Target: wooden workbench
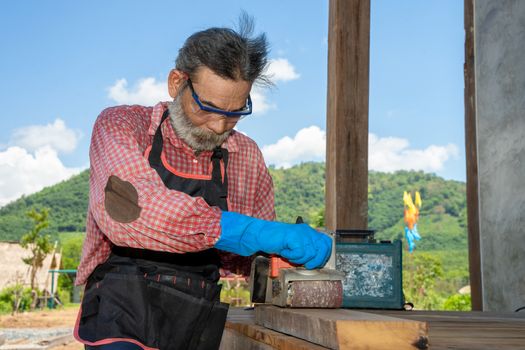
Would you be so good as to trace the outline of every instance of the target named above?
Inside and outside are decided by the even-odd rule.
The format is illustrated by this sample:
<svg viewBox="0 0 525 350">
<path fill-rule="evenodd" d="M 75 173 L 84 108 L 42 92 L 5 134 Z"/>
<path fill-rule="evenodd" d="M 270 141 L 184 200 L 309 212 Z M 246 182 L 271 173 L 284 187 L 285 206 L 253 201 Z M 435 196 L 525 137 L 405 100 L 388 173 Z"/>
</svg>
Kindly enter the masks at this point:
<svg viewBox="0 0 525 350">
<path fill-rule="evenodd" d="M 359 310 L 375 315 L 424 322 L 428 325 L 429 349 L 525 349 L 525 312 L 517 313 L 467 312 L 414 311 Z M 255 324 L 255 310 L 247 310 L 240 308 L 231 308 L 228 317 L 228 321 L 223 337 L 221 348 L 225 350 L 248 349 L 264 350 L 277 349 L 285 350 L 298 349 L 326 349 L 326 348 L 298 338 L 260 326 Z M 339 312 L 342 310 L 333 310 Z"/>
</svg>

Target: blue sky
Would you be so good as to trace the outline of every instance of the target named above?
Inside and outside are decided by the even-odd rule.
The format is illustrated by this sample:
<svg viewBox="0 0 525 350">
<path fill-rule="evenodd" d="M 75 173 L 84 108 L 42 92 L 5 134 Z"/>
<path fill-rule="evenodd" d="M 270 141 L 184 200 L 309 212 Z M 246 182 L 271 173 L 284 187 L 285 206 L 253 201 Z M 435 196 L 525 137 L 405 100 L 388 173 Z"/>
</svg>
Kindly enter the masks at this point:
<svg viewBox="0 0 525 350">
<path fill-rule="evenodd" d="M 234 26 L 242 8 L 256 18 L 256 32 L 265 32 L 271 45 L 269 73 L 273 74 L 276 89 L 253 91 L 256 113 L 239 123 L 238 129 L 253 138 L 261 147 L 268 163 L 286 167 L 303 161 L 324 160 L 327 67 L 328 1 L 162 1 L 36 1 L 1 1 L 0 6 L 0 121 L 0 205 L 63 179 L 87 167 L 91 127 L 101 110 L 111 105 L 140 103 L 151 105 L 167 96 L 165 90 L 166 77 L 184 40 L 193 32 L 213 26 Z M 463 82 L 464 35 L 462 2 L 454 0 L 402 1 L 372 1 L 370 75 L 370 168 L 376 170 L 419 169 L 448 178 L 465 181 Z"/>
</svg>

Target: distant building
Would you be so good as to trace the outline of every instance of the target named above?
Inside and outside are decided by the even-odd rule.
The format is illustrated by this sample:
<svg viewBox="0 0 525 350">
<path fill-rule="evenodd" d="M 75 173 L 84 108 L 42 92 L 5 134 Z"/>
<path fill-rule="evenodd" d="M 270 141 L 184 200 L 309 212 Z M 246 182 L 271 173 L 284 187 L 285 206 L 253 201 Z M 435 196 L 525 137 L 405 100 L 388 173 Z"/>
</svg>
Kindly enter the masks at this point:
<svg viewBox="0 0 525 350">
<path fill-rule="evenodd" d="M 21 259 L 31 256 L 29 249 L 22 248 L 18 242 L 0 242 L 0 265 L 1 269 L 0 276 L 0 289 L 19 283 L 29 287 L 31 283 L 30 278 L 30 266 L 24 263 Z M 35 284 L 38 289 L 43 290 L 51 291 L 51 273 L 47 272 L 51 269 L 58 269 L 60 266 L 61 256 L 60 252 L 55 249 L 45 259 L 42 267 L 37 271 Z M 53 290 L 57 291 L 57 282 L 58 278 L 55 278 Z"/>
</svg>

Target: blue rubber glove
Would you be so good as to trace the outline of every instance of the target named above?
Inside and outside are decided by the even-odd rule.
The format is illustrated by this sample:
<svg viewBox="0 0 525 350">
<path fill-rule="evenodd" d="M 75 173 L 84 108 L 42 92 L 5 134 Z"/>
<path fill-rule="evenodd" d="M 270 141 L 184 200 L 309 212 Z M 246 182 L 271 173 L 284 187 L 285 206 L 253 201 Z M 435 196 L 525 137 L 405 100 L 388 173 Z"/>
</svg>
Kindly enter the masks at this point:
<svg viewBox="0 0 525 350">
<path fill-rule="evenodd" d="M 244 256 L 248 256 L 260 251 L 270 254 L 276 254 L 281 256 L 293 263 L 303 265 L 308 269 L 322 268 L 329 258 L 332 247 L 332 241 L 330 237 L 313 229 L 306 224 L 290 224 L 267 221 L 232 212 L 222 212 L 221 223 L 222 233 L 214 248 Z"/>
</svg>

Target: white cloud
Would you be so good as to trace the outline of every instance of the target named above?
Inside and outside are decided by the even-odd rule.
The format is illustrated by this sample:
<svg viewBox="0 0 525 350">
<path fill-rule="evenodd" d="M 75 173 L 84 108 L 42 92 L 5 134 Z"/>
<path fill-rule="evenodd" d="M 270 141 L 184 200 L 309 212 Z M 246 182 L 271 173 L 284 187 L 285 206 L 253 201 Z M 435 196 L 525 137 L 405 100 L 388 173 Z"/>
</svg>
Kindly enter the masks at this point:
<svg viewBox="0 0 525 350">
<path fill-rule="evenodd" d="M 139 80 L 132 88 L 128 88 L 128 83 L 126 79 L 119 79 L 112 86 L 108 88 L 108 97 L 120 104 L 137 104 L 150 106 L 154 105 L 160 101 L 166 101 L 171 100 L 168 91 L 166 82 L 157 82 L 155 78 L 151 77 L 147 77 Z M 270 60 L 266 72 L 270 78 L 274 83 L 283 82 L 298 79 L 300 76 L 296 71 L 294 66 L 285 58 L 279 58 Z M 262 114 L 271 109 L 276 108 L 276 106 L 268 101 L 266 93 L 261 87 L 254 86 L 251 93 L 254 107 L 254 113 Z"/>
<path fill-rule="evenodd" d="M 166 82 L 157 82 L 155 78 L 151 77 L 147 77 L 139 80 L 132 88 L 128 88 L 128 83 L 126 79 L 118 79 L 108 90 L 108 97 L 120 104 L 127 104 L 154 105 L 160 101 L 166 101 L 171 100 L 168 91 Z M 266 73 L 274 83 L 285 82 L 297 79 L 301 76 L 296 71 L 294 66 L 285 58 L 271 59 L 267 68 Z M 251 95 L 254 107 L 254 113 L 262 114 L 271 109 L 276 108 L 275 104 L 269 103 L 265 90 L 255 85 L 252 90 Z"/>
<path fill-rule="evenodd" d="M 160 101 L 165 101 L 172 100 L 168 93 L 167 82 L 156 82 L 156 79 L 152 77 L 146 77 L 148 78 L 141 79 L 134 85 L 132 89 L 128 89 L 128 84 L 126 79 L 120 79 L 116 81 L 114 85 L 109 88 L 109 97 L 119 104 L 137 104 L 151 106 L 156 104 Z"/>
<path fill-rule="evenodd" d="M 60 119 L 56 119 L 52 124 L 42 125 L 36 125 L 20 128 L 15 130 L 11 138 L 10 145 L 18 146 L 27 150 L 32 151 L 48 146 L 58 152 L 71 153 L 76 147 L 78 142 L 82 135 L 80 131 L 74 130 L 67 128 L 64 121 Z"/>
<path fill-rule="evenodd" d="M 253 114 L 263 114 L 271 109 L 275 109 L 276 105 L 269 102 L 267 98 L 266 91 L 262 87 L 254 86 L 250 94 L 252 100 L 253 106 Z"/>
<path fill-rule="evenodd" d="M 52 185 L 80 172 L 83 168 L 68 168 L 63 164 L 58 155 L 60 153 L 69 153 L 74 151 L 81 136 L 80 132 L 68 128 L 63 120 L 57 119 L 52 123 L 45 125 L 33 125 L 16 129 L 11 136 L 8 146 L 0 151 L 0 207 L 22 195 L 27 195 L 39 191 L 45 187 Z"/>
<path fill-rule="evenodd" d="M 294 66 L 285 58 L 281 58 L 277 59 L 271 59 L 265 72 L 273 83 L 276 84 L 281 82 L 285 82 L 297 79 L 301 76 L 296 71 Z M 251 97 L 253 102 L 254 114 L 263 114 L 269 110 L 278 108 L 275 104 L 268 101 L 267 90 L 256 85 L 252 88 Z"/>
<path fill-rule="evenodd" d="M 16 199 L 24 194 L 30 194 L 68 178 L 73 175 L 83 170 L 79 168 L 66 168 L 58 157 L 57 151 L 47 145 L 38 149 L 32 154 L 25 149 L 17 146 L 12 146 L 5 150 L 0 152 L 0 206 L 4 205 L 9 202 Z"/>
<path fill-rule="evenodd" d="M 408 170 L 412 169 L 433 172 L 443 170 L 445 164 L 449 159 L 457 157 L 459 152 L 457 145 L 451 144 L 443 146 L 431 145 L 423 149 L 415 149 L 409 148 L 409 143 L 407 139 L 392 137 L 379 138 L 375 134 L 369 133 L 369 169 L 384 172 L 391 172 L 404 169 Z M 325 131 L 316 126 L 311 126 L 302 129 L 292 138 L 287 136 L 280 139 L 275 144 L 265 145 L 262 149 L 267 164 L 272 164 L 279 168 L 286 168 L 305 161 L 325 161 L 326 139 Z"/>
<path fill-rule="evenodd" d="M 413 149 L 409 148 L 409 143 L 407 139 L 392 137 L 379 138 L 374 134 L 369 134 L 369 169 L 386 172 L 390 172 L 403 169 L 406 170 L 421 170 L 429 172 L 434 172 L 442 170 L 446 161 L 452 158 L 456 158 L 459 152 L 458 148 L 455 144 L 450 144 L 443 146 L 431 145 L 423 149 Z"/>
<path fill-rule="evenodd" d="M 312 126 L 299 130 L 293 138 L 287 136 L 280 139 L 274 144 L 263 146 L 262 151 L 267 164 L 272 164 L 278 167 L 288 168 L 295 164 L 306 161 L 323 161 L 325 157 L 326 141 L 325 131 L 316 126 Z"/>
<path fill-rule="evenodd" d="M 295 68 L 287 59 L 283 58 L 273 59 L 269 60 L 269 64 L 266 73 L 275 84 L 280 81 L 284 82 L 297 79 L 301 76 L 295 71 Z"/>
</svg>

